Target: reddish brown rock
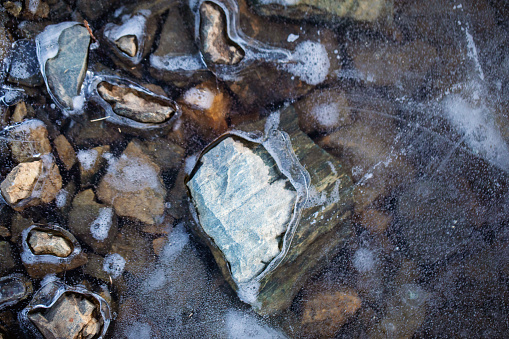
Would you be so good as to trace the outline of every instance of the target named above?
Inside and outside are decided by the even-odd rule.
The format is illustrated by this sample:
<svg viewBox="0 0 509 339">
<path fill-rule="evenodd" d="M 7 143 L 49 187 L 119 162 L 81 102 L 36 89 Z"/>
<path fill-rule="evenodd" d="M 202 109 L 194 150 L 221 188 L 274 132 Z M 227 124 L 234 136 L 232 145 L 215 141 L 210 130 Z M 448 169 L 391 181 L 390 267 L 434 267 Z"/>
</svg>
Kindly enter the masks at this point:
<svg viewBox="0 0 509 339">
<path fill-rule="evenodd" d="M 60 134 L 57 138 L 54 139 L 53 143 L 57 151 L 59 159 L 61 160 L 64 165 L 66 170 L 70 170 L 72 166 L 76 163 L 76 154 L 74 149 L 67 139 L 64 135 Z"/>
</svg>

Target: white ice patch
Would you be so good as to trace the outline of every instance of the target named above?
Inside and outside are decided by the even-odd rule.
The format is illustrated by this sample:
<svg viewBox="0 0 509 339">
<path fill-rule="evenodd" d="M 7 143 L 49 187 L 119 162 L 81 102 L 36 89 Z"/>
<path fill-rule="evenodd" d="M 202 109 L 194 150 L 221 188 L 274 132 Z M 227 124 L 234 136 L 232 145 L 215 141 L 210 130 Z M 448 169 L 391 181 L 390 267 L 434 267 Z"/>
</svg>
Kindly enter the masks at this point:
<svg viewBox="0 0 509 339">
<path fill-rule="evenodd" d="M 479 60 L 477 49 L 472 35 L 469 32 L 467 27 L 465 31 L 467 42 L 467 56 L 473 60 L 475 64 L 476 68 L 476 69 L 479 74 L 480 79 L 484 81 L 484 74 L 480 63 Z"/>
<path fill-rule="evenodd" d="M 353 257 L 353 264 L 355 269 L 361 273 L 364 273 L 372 270 L 375 266 L 376 259 L 374 255 L 373 251 L 370 250 L 366 248 L 359 248 L 355 253 Z"/>
<path fill-rule="evenodd" d="M 155 190 L 160 190 L 161 185 L 159 179 L 158 174 L 155 168 L 141 159 L 135 157 L 129 158 L 123 153 L 120 158 L 114 162 L 109 166 L 107 174 L 103 179 L 116 190 L 122 192 L 134 192 L 142 190 L 146 188 L 151 188 Z"/>
<path fill-rule="evenodd" d="M 157 56 L 152 54 L 150 57 L 150 62 L 151 66 L 155 68 L 160 70 L 173 71 L 193 71 L 200 70 L 205 68 L 205 66 L 199 57 L 196 55 L 170 56 L 172 55 L 161 56 Z"/>
<path fill-rule="evenodd" d="M 459 95 L 451 95 L 444 100 L 444 112 L 446 117 L 457 130 L 464 135 L 466 144 L 471 148 L 474 153 L 478 154 L 494 165 L 504 170 L 509 171 L 509 148 L 502 136 L 491 113 L 487 107 L 483 105 L 472 105 Z"/>
<path fill-rule="evenodd" d="M 167 263 L 172 262 L 176 258 L 178 254 L 182 252 L 184 248 L 189 242 L 189 236 L 185 229 L 182 223 L 175 226 L 168 238 L 167 244 L 164 247 L 160 257 L 163 262 Z"/>
<path fill-rule="evenodd" d="M 105 240 L 107 237 L 112 224 L 113 210 L 111 207 L 104 207 L 100 208 L 98 217 L 94 220 L 90 226 L 90 230 L 92 235 L 94 239 L 101 241 Z"/>
<path fill-rule="evenodd" d="M 337 103 L 333 102 L 332 103 L 328 103 L 317 105 L 312 107 L 311 112 L 312 116 L 315 118 L 319 125 L 331 128 L 338 125 L 340 121 L 339 120 L 339 108 Z"/>
<path fill-rule="evenodd" d="M 76 111 L 81 111 L 83 108 L 85 101 L 85 96 L 83 95 L 77 95 L 79 96 L 74 96 L 72 100 L 73 102 L 73 109 Z"/>
<path fill-rule="evenodd" d="M 77 156 L 79 161 L 83 169 L 86 171 L 90 170 L 95 164 L 97 160 L 99 154 L 97 150 L 91 149 L 89 150 L 79 150 Z"/>
<path fill-rule="evenodd" d="M 56 206 L 59 208 L 63 208 L 66 205 L 69 192 L 63 189 L 61 189 L 57 194 L 56 198 L 55 199 Z"/>
<path fill-rule="evenodd" d="M 152 334 L 151 333 L 151 327 L 149 324 L 137 322 L 134 322 L 125 328 L 124 333 L 127 339 L 149 339 L 153 338 Z"/>
<path fill-rule="evenodd" d="M 324 81 L 329 72 L 330 64 L 328 54 L 324 46 L 320 43 L 309 41 L 304 41 L 298 45 L 292 55 L 292 62 L 296 62 L 283 65 L 283 69 L 299 77 L 303 81 L 311 85 L 317 85 Z"/>
<path fill-rule="evenodd" d="M 206 88 L 201 89 L 199 88 L 190 88 L 184 95 L 184 99 L 188 104 L 197 108 L 197 109 L 204 110 L 210 109 L 213 103 L 214 99 L 214 93 L 210 90 Z"/>
<path fill-rule="evenodd" d="M 287 42 L 295 42 L 299 37 L 299 35 L 293 34 L 289 34 L 287 38 Z"/>
<path fill-rule="evenodd" d="M 31 13 L 34 14 L 36 13 L 40 5 L 40 0 L 29 0 L 28 8 Z"/>
<path fill-rule="evenodd" d="M 272 328 L 258 320 L 255 316 L 235 310 L 229 310 L 226 315 L 226 325 L 227 337 L 230 339 L 266 339 L 287 338 L 284 334 Z"/>
<path fill-rule="evenodd" d="M 186 158 L 184 168 L 184 170 L 186 174 L 190 174 L 193 169 L 195 166 L 198 159 L 198 157 L 199 153 L 195 154 L 194 154 Z"/>
<path fill-rule="evenodd" d="M 123 272 L 125 267 L 126 261 L 122 256 L 116 253 L 115 253 L 107 255 L 104 259 L 103 266 L 103 270 L 110 275 L 113 279 L 120 277 L 120 276 Z"/>
</svg>

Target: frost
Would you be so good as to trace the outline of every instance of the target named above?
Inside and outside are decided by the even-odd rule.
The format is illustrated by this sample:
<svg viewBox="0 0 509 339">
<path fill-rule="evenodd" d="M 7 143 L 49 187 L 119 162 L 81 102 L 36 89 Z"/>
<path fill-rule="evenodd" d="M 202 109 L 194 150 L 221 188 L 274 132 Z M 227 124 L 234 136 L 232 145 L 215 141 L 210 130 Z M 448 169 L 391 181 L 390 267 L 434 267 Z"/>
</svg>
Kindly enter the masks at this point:
<svg viewBox="0 0 509 339">
<path fill-rule="evenodd" d="M 299 37 L 299 35 L 291 34 L 289 34 L 287 38 L 287 42 L 295 42 Z"/>
<path fill-rule="evenodd" d="M 99 154 L 97 150 L 91 149 L 89 150 L 79 150 L 77 156 L 79 161 L 84 170 L 87 171 L 92 169 L 96 162 Z"/>
<path fill-rule="evenodd" d="M 231 309 L 226 315 L 226 322 L 227 334 L 229 339 L 268 339 L 287 338 L 282 333 L 262 323 L 252 315 Z"/>
<path fill-rule="evenodd" d="M 376 259 L 374 253 L 370 250 L 366 248 L 359 248 L 355 253 L 353 257 L 353 264 L 356 270 L 362 273 L 365 273 L 370 271 L 374 268 L 376 263 Z"/>
<path fill-rule="evenodd" d="M 213 103 L 215 97 L 213 93 L 209 89 L 205 88 L 201 89 L 202 88 L 190 88 L 184 95 L 184 99 L 188 104 L 197 108 L 201 110 L 205 110 L 210 109 Z"/>
<path fill-rule="evenodd" d="M 324 81 L 328 74 L 329 73 L 330 63 L 327 51 L 323 45 L 319 43 L 310 41 L 307 41 L 300 43 L 292 54 L 292 60 L 296 63 L 290 63 L 283 66 L 285 70 L 299 77 L 303 81 L 311 85 L 317 85 Z"/>
<path fill-rule="evenodd" d="M 58 193 L 55 199 L 56 206 L 59 208 L 63 208 L 66 205 L 69 194 L 69 192 L 64 189 L 61 189 Z"/>
<path fill-rule="evenodd" d="M 103 179 L 116 190 L 122 192 L 135 192 L 147 188 L 151 188 L 158 191 L 160 190 L 160 182 L 155 168 L 149 164 L 145 163 L 143 160 L 136 157 L 129 157 L 123 153 L 120 158 L 111 165 L 109 166 L 107 174 Z"/>
<path fill-rule="evenodd" d="M 107 255 L 104 259 L 103 266 L 103 270 L 110 275 L 113 279 L 120 277 L 120 276 L 123 272 L 125 267 L 126 261 L 120 254 L 115 253 Z"/>
<path fill-rule="evenodd" d="M 92 235 L 94 239 L 101 241 L 105 240 L 107 237 L 112 224 L 113 211 L 111 207 L 104 207 L 100 208 L 98 217 L 94 220 L 90 226 L 90 230 Z"/>
<path fill-rule="evenodd" d="M 151 66 L 157 69 L 169 71 L 193 71 L 200 70 L 206 68 L 205 66 L 199 57 L 195 55 L 191 56 L 186 55 L 182 56 L 159 56 L 152 54 L 150 57 L 150 62 Z"/>
<path fill-rule="evenodd" d="M 333 102 L 334 103 L 328 103 L 317 105 L 313 107 L 311 113 L 320 125 L 327 127 L 332 127 L 336 126 L 339 122 L 339 109 L 338 104 Z"/>
</svg>

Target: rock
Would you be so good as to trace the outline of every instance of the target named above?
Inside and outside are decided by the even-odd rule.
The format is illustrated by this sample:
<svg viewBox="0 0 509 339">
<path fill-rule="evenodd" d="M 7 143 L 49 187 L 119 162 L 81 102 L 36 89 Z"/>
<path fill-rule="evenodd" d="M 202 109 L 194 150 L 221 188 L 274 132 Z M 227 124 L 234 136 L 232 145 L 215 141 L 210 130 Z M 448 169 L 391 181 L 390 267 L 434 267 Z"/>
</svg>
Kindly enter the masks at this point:
<svg viewBox="0 0 509 339">
<path fill-rule="evenodd" d="M 341 127 L 351 124 L 353 121 L 347 97 L 345 92 L 339 89 L 320 89 L 309 94 L 295 104 L 295 108 L 299 116 L 299 126 L 306 134 L 317 133 L 329 133 Z"/>
<path fill-rule="evenodd" d="M 48 137 L 48 132 L 45 125 L 42 121 L 34 119 L 26 120 L 19 124 L 12 127 L 9 131 L 9 145 L 13 159 L 18 163 L 34 160 L 42 155 L 47 154 L 51 152 L 51 146 Z"/>
<path fill-rule="evenodd" d="M 386 231 L 389 226 L 392 222 L 392 217 L 383 212 L 376 209 L 368 209 L 363 211 L 362 211 L 358 219 L 360 224 L 367 230 L 372 234 L 380 234 Z"/>
<path fill-rule="evenodd" d="M 226 119 L 231 112 L 231 98 L 224 88 L 218 86 L 212 83 L 203 83 L 187 90 L 184 94 L 180 101 L 183 112 L 183 119 L 190 125 L 192 129 L 197 129 L 198 134 L 207 140 L 211 140 L 223 133 L 227 130 L 228 126 Z"/>
<path fill-rule="evenodd" d="M 229 263 L 233 280 L 238 284 L 248 282 L 261 273 L 266 266 L 280 251 L 280 240 L 291 218 L 297 194 L 294 190 L 286 189 L 291 183 L 277 170 L 275 161 L 261 145 L 254 148 L 230 137 L 220 142 L 200 159 L 200 167 L 187 184 L 198 212 L 202 228 L 212 239 L 222 252 Z M 214 175 L 216 180 L 210 180 Z"/>
<path fill-rule="evenodd" d="M 356 292 L 348 288 L 339 289 L 335 288 L 319 289 L 321 288 L 315 288 L 307 293 L 303 305 L 303 309 L 301 323 L 303 333 L 306 337 L 319 338 L 332 338 L 345 323 L 358 311 L 361 306 L 361 300 Z"/>
<path fill-rule="evenodd" d="M 21 259 L 29 275 L 33 278 L 41 278 L 48 274 L 54 274 L 70 270 L 83 265 L 87 263 L 87 256 L 82 250 L 75 237 L 69 232 L 58 226 L 54 225 L 39 226 L 33 225 L 22 232 L 21 244 L 22 250 L 21 255 Z"/>
<path fill-rule="evenodd" d="M 11 222 L 11 231 L 12 233 L 11 242 L 17 244 L 19 238 L 24 230 L 28 228 L 34 224 L 34 221 L 30 218 L 25 218 L 19 213 L 15 212 L 12 217 Z"/>
<path fill-rule="evenodd" d="M 28 314 L 28 318 L 32 321 L 45 338 L 70 338 L 74 339 L 85 338 L 93 338 L 100 333 L 101 325 L 95 317 L 96 305 L 88 299 L 76 293 L 67 293 L 62 295 L 52 307 L 44 312 L 35 312 Z"/>
<path fill-rule="evenodd" d="M 200 160 L 187 181 L 194 204 L 198 209 L 200 225 L 194 225 L 194 230 L 209 247 L 225 278 L 236 291 L 241 299 L 252 306 L 259 314 L 273 314 L 288 308 L 294 296 L 310 275 L 321 267 L 327 252 L 330 256 L 341 247 L 352 231 L 346 218 L 351 215 L 347 208 L 351 206 L 351 182 L 339 163 L 316 145 L 298 128 L 296 112 L 291 105 L 281 113 L 280 127 L 288 136 L 270 129 L 272 138 L 284 137 L 286 141 L 277 141 L 278 145 L 270 149 L 283 151 L 289 147 L 295 152 L 296 159 L 275 152 L 284 158 L 287 166 L 292 166 L 292 184 L 284 188 L 285 177 L 277 183 L 276 198 L 263 200 L 255 198 L 251 207 L 248 203 L 239 206 L 245 198 L 239 198 L 233 188 L 247 192 L 256 192 L 256 187 L 277 173 L 276 179 L 281 177 L 280 168 L 267 165 L 276 161 L 255 143 L 246 142 L 236 145 L 231 137 L 219 141 L 208 148 L 204 155 L 207 160 Z M 272 220 L 272 227 L 266 226 L 251 233 L 252 238 L 259 231 L 265 239 L 271 239 L 271 245 L 263 255 L 264 260 L 273 260 L 234 274 L 235 262 L 228 261 L 227 256 L 233 254 L 237 256 L 232 260 L 257 260 L 249 253 L 243 253 L 235 248 L 223 250 L 231 254 L 224 254 L 216 242 L 225 240 L 224 235 L 232 226 L 222 225 L 229 217 L 233 226 L 243 227 L 259 220 Z M 220 206 L 216 206 L 216 201 L 209 199 L 218 189 L 198 191 L 194 186 L 195 176 L 209 171 L 208 166 L 219 169 L 224 167 L 223 161 L 217 161 L 216 166 L 210 166 L 207 153 L 222 155 L 220 151 L 229 144 L 231 151 L 246 153 L 231 161 L 227 169 L 218 171 L 212 178 L 217 178 L 218 173 L 227 173 L 222 182 L 209 180 L 211 184 L 226 189 L 227 194 L 217 197 Z M 293 213 L 292 208 L 294 200 L 302 203 L 301 218 L 297 228 L 293 228 L 294 223 L 287 224 Z M 262 120 L 255 124 L 237 127 L 242 131 L 261 131 L 265 122 L 269 127 L 276 117 L 270 117 L 268 122 Z M 238 234 L 234 234 L 238 242 L 249 249 L 252 245 L 246 242 L 253 240 Z M 235 219 L 236 207 L 248 210 Z M 251 173 L 250 168 L 255 169 L 255 174 L 235 177 L 235 173 Z M 208 234 L 204 230 L 214 224 L 219 227 Z M 289 246 L 287 240 L 281 245 L 280 241 L 294 236 Z M 253 216 L 249 211 L 250 207 L 260 212 Z M 214 221 L 213 211 L 222 211 Z M 301 164 L 308 170 L 309 174 L 301 172 Z M 267 191 L 259 196 L 273 196 Z M 266 145 L 276 141 L 270 138 Z M 251 151 L 243 151 L 245 147 Z M 261 275 L 259 270 L 265 270 Z M 291 145 L 284 144 L 291 141 Z"/>
<path fill-rule="evenodd" d="M 76 8 L 82 13 L 83 13 L 86 19 L 94 21 L 98 19 L 102 16 L 109 11 L 113 9 L 113 6 L 117 4 L 119 0 L 107 0 L 99 2 L 92 0 L 76 0 Z"/>
<path fill-rule="evenodd" d="M 76 154 L 74 149 L 67 139 L 63 134 L 59 134 L 53 141 L 55 147 L 58 154 L 59 159 L 61 160 L 64 165 L 66 170 L 69 171 L 73 166 L 76 162 L 77 159 Z"/>
<path fill-rule="evenodd" d="M 62 214 L 63 215 L 67 215 L 70 209 L 71 205 L 71 197 L 73 197 L 76 191 L 76 185 L 74 181 L 70 181 L 64 188 L 59 191 L 55 199 L 55 204 Z"/>
<path fill-rule="evenodd" d="M 0 237 L 5 238 L 9 238 L 11 236 L 11 232 L 10 231 L 7 227 L 3 226 L 0 225 Z"/>
<path fill-rule="evenodd" d="M 0 254 L 2 259 L 0 263 L 0 276 L 2 276 L 9 272 L 11 270 L 16 266 L 12 255 L 11 248 L 9 242 L 5 241 L 0 241 Z"/>
<path fill-rule="evenodd" d="M 0 22 L 2 22 L 2 24 L 0 30 L 0 60 L 3 60 L 0 64 L 2 66 L 2 70 L 0 70 L 0 75 L 4 74 L 4 69 L 5 63 L 4 65 L 6 59 L 9 55 L 11 48 L 12 37 L 11 35 L 4 24 L 4 22 L 7 18 L 3 16 L 0 16 Z"/>
<path fill-rule="evenodd" d="M 394 296 L 388 300 L 385 315 L 381 321 L 373 327 L 368 330 L 367 337 L 372 338 L 385 338 L 389 337 L 396 338 L 412 338 L 416 330 L 420 327 L 426 316 L 426 303 L 429 298 L 429 293 L 416 284 L 404 284 L 395 290 Z"/>
<path fill-rule="evenodd" d="M 362 22 L 371 22 L 391 20 L 393 8 L 393 2 L 384 0 L 358 0 L 353 2 L 345 0 L 338 1 L 332 0 L 299 0 L 295 1 L 281 0 L 271 0 L 267 1 L 261 0 L 248 0 L 259 14 L 267 16 L 278 16 L 290 19 L 301 20 L 326 21 L 332 23 L 338 23 L 343 22 L 349 19 Z"/>
<path fill-rule="evenodd" d="M 110 104 L 114 112 L 119 115 L 142 123 L 151 123 L 155 124 L 162 123 L 169 120 L 175 112 L 175 108 L 157 97 L 152 97 L 146 93 L 141 92 L 129 87 L 124 87 L 113 85 L 107 82 L 100 82 L 97 89 L 101 97 Z"/>
<path fill-rule="evenodd" d="M 41 160 L 32 162 L 22 163 L 17 166 L 8 174 L 6 178 L 0 185 L 1 191 L 6 201 L 16 210 L 22 210 L 27 207 L 48 203 L 54 200 L 62 186 L 62 180 L 58 168 L 51 155 L 45 155 Z"/>
<path fill-rule="evenodd" d="M 160 256 L 164 247 L 166 244 L 168 240 L 168 238 L 166 237 L 160 237 L 155 239 L 154 239 L 152 243 L 153 243 L 153 247 L 154 253 L 158 256 Z"/>
<path fill-rule="evenodd" d="M 14 112 L 9 120 L 13 123 L 20 123 L 27 118 L 32 118 L 35 114 L 34 110 L 30 104 L 26 104 L 23 100 L 17 104 L 16 105 Z"/>
<path fill-rule="evenodd" d="M 105 203 L 114 207 L 115 213 L 119 216 L 130 217 L 147 224 L 155 224 L 161 221 L 164 211 L 164 204 L 166 193 L 163 183 L 159 175 L 160 169 L 147 155 L 143 153 L 140 147 L 137 143 L 131 142 L 124 151 L 121 156 L 112 163 L 108 168 L 107 172 L 100 182 L 97 192 L 98 198 Z"/>
<path fill-rule="evenodd" d="M 33 286 L 31 281 L 21 274 L 17 273 L 6 276 L 0 278 L 0 310 L 14 305 L 23 300 L 27 298 L 33 291 Z"/>
<path fill-rule="evenodd" d="M 145 238 L 137 231 L 131 227 L 128 229 L 123 228 L 114 239 L 109 255 L 105 257 L 103 267 L 106 272 L 114 278 L 118 278 L 124 270 L 137 277 L 143 277 L 152 270 L 155 258 L 151 241 Z"/>
<path fill-rule="evenodd" d="M 436 62 L 437 54 L 435 48 L 424 42 L 418 40 L 404 46 L 385 44 L 381 45 L 377 44 L 358 44 L 350 47 L 349 52 L 359 76 L 361 80 L 368 84 L 372 84 L 376 86 L 395 86 L 399 90 L 411 95 L 423 85 L 427 73 Z"/>
<path fill-rule="evenodd" d="M 3 5 L 7 12 L 11 15 L 17 18 L 19 16 L 23 9 L 22 2 L 20 1 L 6 1 Z"/>
<path fill-rule="evenodd" d="M 12 56 L 10 62 L 9 74 L 8 81 L 15 84 L 33 87 L 43 85 L 43 80 L 37 59 L 36 50 L 36 46 L 34 42 L 29 40 L 17 40 L 12 47 Z"/>
<path fill-rule="evenodd" d="M 216 4 L 209 2 L 203 2 L 200 7 L 200 36 L 201 50 L 204 58 L 207 64 L 220 64 L 233 65 L 239 63 L 244 56 L 244 51 L 238 46 L 228 39 L 226 23 L 226 17 L 221 8 Z"/>
<path fill-rule="evenodd" d="M 52 233 L 33 230 L 29 235 L 27 240 L 30 248 L 35 255 L 51 255 L 63 258 L 68 257 L 73 251 L 71 243 L 63 237 Z"/>
<path fill-rule="evenodd" d="M 37 1 L 25 0 L 25 11 L 23 12 L 23 16 L 28 19 L 30 20 L 34 20 L 43 18 L 43 19 L 48 17 L 50 9 L 48 4 L 46 2 L 42 1 Z"/>
<path fill-rule="evenodd" d="M 80 100 L 74 99 L 80 95 L 82 84 L 85 78 L 88 60 L 88 49 L 91 38 L 86 28 L 80 25 L 73 25 L 73 26 L 63 29 L 58 37 L 58 54 L 47 60 L 44 66 L 47 84 L 49 90 L 53 95 L 59 105 L 66 109 L 72 110 L 76 110 L 80 109 Z M 42 39 L 44 43 L 48 43 L 49 38 L 45 36 L 54 32 L 48 29 L 54 26 L 49 26 L 37 37 L 39 46 Z M 50 38 L 57 39 L 55 36 Z"/>
<path fill-rule="evenodd" d="M 72 209 L 69 214 L 68 221 L 68 227 L 77 237 L 91 247 L 97 253 L 102 254 L 106 254 L 110 248 L 113 241 L 117 233 L 117 226 L 116 217 L 111 207 L 106 206 L 95 202 L 95 195 L 91 188 L 79 193 L 73 198 Z"/>
<path fill-rule="evenodd" d="M 103 168 L 107 161 L 105 157 L 109 154 L 110 148 L 109 145 L 100 146 L 87 150 L 78 150 L 77 157 L 79 161 L 80 169 L 81 186 L 86 187 L 93 184 L 95 180 L 94 179 L 97 173 Z"/>
<path fill-rule="evenodd" d="M 148 155 L 153 161 L 156 164 L 164 171 L 177 171 L 182 165 L 184 158 L 185 153 L 185 149 L 178 145 L 166 139 L 160 138 L 154 138 L 156 139 L 143 141 L 139 144 L 144 154 Z"/>
<path fill-rule="evenodd" d="M 132 35 L 126 35 L 128 36 L 123 36 L 116 41 L 115 43 L 120 50 L 128 55 L 128 56 L 133 57 L 137 54 L 137 40 L 136 36 Z"/>
</svg>

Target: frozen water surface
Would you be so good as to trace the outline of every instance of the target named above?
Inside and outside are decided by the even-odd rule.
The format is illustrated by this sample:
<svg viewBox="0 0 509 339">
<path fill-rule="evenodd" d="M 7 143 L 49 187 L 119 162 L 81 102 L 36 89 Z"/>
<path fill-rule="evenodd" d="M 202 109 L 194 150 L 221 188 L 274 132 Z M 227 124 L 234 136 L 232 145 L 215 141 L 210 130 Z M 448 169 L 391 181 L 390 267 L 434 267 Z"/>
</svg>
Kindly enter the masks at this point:
<svg viewBox="0 0 509 339">
<path fill-rule="evenodd" d="M 52 202 L 28 207 L 9 206 L 0 195 L 0 279 L 15 273 L 27 279 L 26 291 L 38 290 L 50 281 L 60 281 L 101 295 L 110 305 L 113 317 L 105 338 L 509 338 L 509 4 L 503 0 L 356 1 L 302 0 L 209 0 L 222 15 L 201 12 L 203 1 L 47 1 L 7 1 L 0 4 L 0 126 L 0 181 L 33 180 L 33 185 L 16 182 L 32 199 L 43 196 L 61 180 Z M 279 254 L 289 218 L 297 220 L 294 192 L 286 179 L 272 182 L 264 161 L 253 154 L 249 141 L 239 146 L 245 157 L 221 159 L 221 146 L 206 147 L 225 132 L 251 131 L 252 141 L 261 137 L 265 126 L 279 126 L 288 112 L 299 117 L 299 128 L 336 160 L 307 167 L 308 173 L 347 175 L 353 184 L 344 190 L 341 182 L 325 182 L 331 190 L 310 184 L 299 204 L 314 210 L 308 222 L 318 229 L 332 222 L 349 229 L 339 247 L 326 252 L 329 239 L 316 239 L 310 233 L 292 243 L 323 254 L 321 263 L 303 259 L 296 265 L 313 274 L 298 280 L 285 261 L 277 264 L 278 280 L 301 288 L 285 310 L 259 316 L 246 302 L 255 302 L 262 287 L 256 277 Z M 43 84 L 17 83 L 18 79 L 46 77 L 46 61 L 58 60 L 60 32 L 83 22 L 94 36 L 88 53 L 85 86 L 108 77 L 136 90 L 143 88 L 175 103 L 175 118 L 162 125 L 120 124 L 93 100 L 97 94 L 89 88 L 72 95 L 73 107 L 80 115 L 69 114 Z M 82 228 L 76 242 L 87 258 L 77 267 L 48 267 L 64 260 L 33 255 L 28 244 L 21 244 L 23 232 L 31 226 L 58 225 L 67 231 Z M 4 307 L 4 287 L 0 285 L 0 337 L 34 337 L 19 316 L 32 299 L 32 292 Z M 53 159 L 58 171 L 32 178 L 28 172 L 15 177 L 19 162 Z M 208 225 L 217 232 L 201 235 L 195 224 L 206 219 L 218 218 L 232 228 L 208 248 L 203 240 L 218 232 L 219 222 Z M 193 179 L 200 179 L 206 193 L 228 192 L 214 196 L 206 210 L 196 212 L 192 207 Z M 349 200 L 346 219 L 338 221 L 321 217 L 326 206 Z M 209 63 L 204 54 L 205 47 L 221 55 L 220 60 L 229 60 L 231 51 L 241 51 L 242 59 L 234 65 Z M 14 41 L 38 45 L 36 61 L 15 57 Z M 97 191 L 103 181 L 115 191 L 109 202 L 101 201 Z M 125 107 L 152 106 L 148 94 L 145 101 L 123 102 L 127 97 L 114 98 Z M 44 275 L 32 278 L 26 264 L 39 263 Z M 279 193 L 248 196 L 273 184 Z M 139 157 L 123 153 L 130 142 L 136 143 Z M 34 151 L 39 145 L 50 145 L 52 156 Z M 57 67 L 63 77 L 81 65 Z M 270 247 L 257 238 L 260 230 L 270 235 Z M 301 139 L 294 150 L 298 157 L 306 149 Z M 144 215 L 154 205 L 163 206 L 156 215 Z M 277 225 L 257 225 L 258 220 L 275 220 Z M 90 199 L 75 199 L 76 195 L 88 190 Z M 82 224 L 67 227 L 74 214 Z M 238 248 L 250 249 L 242 262 Z M 199 15 L 210 15 L 208 27 Z M 129 211 L 128 217 L 115 215 L 120 210 Z M 237 291 L 237 282 L 247 283 Z"/>
</svg>

